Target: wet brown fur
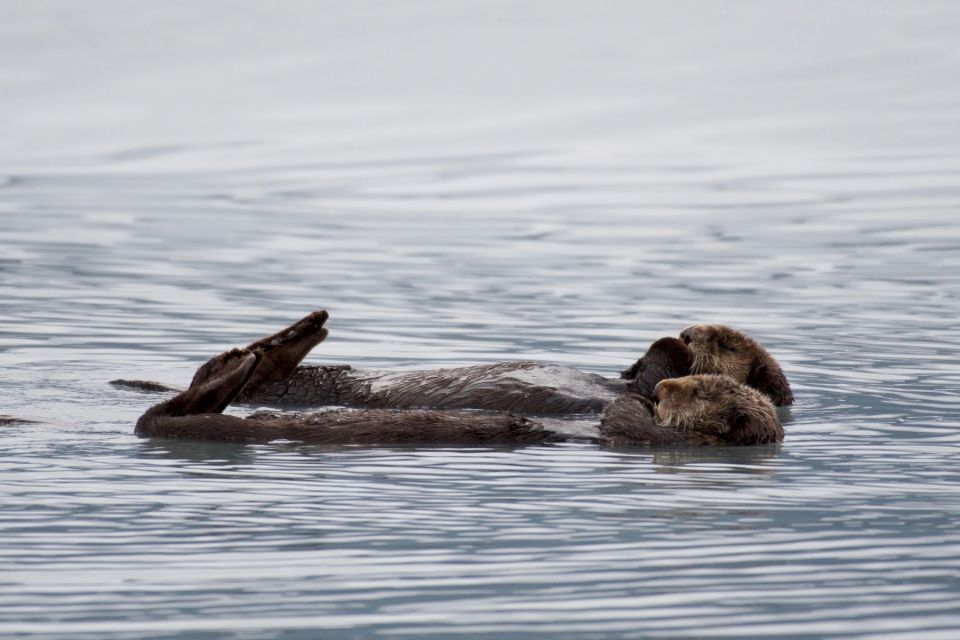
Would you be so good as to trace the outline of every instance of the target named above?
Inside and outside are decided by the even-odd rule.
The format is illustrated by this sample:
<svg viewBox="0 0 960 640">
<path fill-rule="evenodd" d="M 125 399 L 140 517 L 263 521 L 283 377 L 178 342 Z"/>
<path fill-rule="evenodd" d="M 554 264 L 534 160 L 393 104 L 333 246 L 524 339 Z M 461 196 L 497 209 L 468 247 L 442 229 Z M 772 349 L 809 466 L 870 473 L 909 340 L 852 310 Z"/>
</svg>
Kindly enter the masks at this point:
<svg viewBox="0 0 960 640">
<path fill-rule="evenodd" d="M 466 408 L 541 414 L 597 413 L 626 386 L 622 383 L 608 380 L 598 375 L 580 372 L 570 368 L 524 361 L 454 368 L 388 373 L 356 370 L 347 365 L 299 367 L 285 379 L 248 389 L 241 396 L 242 401 L 273 404 L 342 405 L 361 407 L 454 409 Z M 527 374 L 532 374 L 543 381 L 532 381 Z"/>
<path fill-rule="evenodd" d="M 257 350 L 235 349 L 216 356 L 199 368 L 189 388 L 174 397 L 151 408 L 138 420 L 134 433 L 141 436 L 223 441 L 264 442 L 283 440 L 328 444 L 392 444 L 409 443 L 482 444 L 524 444 L 557 441 L 558 436 L 534 421 L 508 414 L 487 415 L 462 411 L 391 410 L 373 409 L 355 411 L 339 410 L 306 414 L 256 413 L 244 419 L 220 413 L 257 374 L 257 370 L 266 358 Z"/>
<path fill-rule="evenodd" d="M 525 361 L 517 361 L 485 365 L 390 374 L 356 371 L 347 365 L 298 367 L 287 377 L 265 384 L 251 383 L 240 396 L 241 401 L 278 404 L 298 402 L 302 404 L 330 404 L 367 407 L 448 409 L 467 408 L 546 415 L 551 414 L 597 413 L 627 388 L 624 384 L 570 368 Z M 677 338 L 661 338 L 653 343 L 644 355 L 620 377 L 630 377 L 629 389 L 650 398 L 659 380 L 690 374 L 692 354 L 685 344 Z M 546 382 L 534 383 L 524 377 L 528 372 L 557 382 L 556 387 Z"/>
<path fill-rule="evenodd" d="M 318 311 L 280 332 L 248 345 L 247 350 L 259 350 L 264 356 L 261 368 L 237 397 L 235 401 L 258 404 L 315 406 L 326 405 L 384 408 L 479 409 L 540 415 L 600 412 L 623 391 L 633 391 L 652 400 L 654 387 L 660 380 L 700 373 L 722 373 L 766 393 L 777 405 L 793 404 L 793 393 L 778 363 L 763 347 L 743 333 L 722 325 L 694 325 L 681 332 L 682 339 L 664 337 L 654 342 L 645 354 L 619 376 L 631 382 L 620 382 L 567 367 L 524 361 L 455 368 L 394 373 L 357 370 L 348 365 L 295 366 L 325 335 L 326 312 Z M 175 388 L 144 381 L 113 380 L 115 386 L 148 391 L 180 391 Z"/>
<path fill-rule="evenodd" d="M 701 374 L 666 380 L 659 383 L 656 388 L 657 398 L 656 413 L 659 423 L 666 427 L 671 427 L 682 433 L 694 434 L 696 444 L 756 444 L 782 441 L 784 433 L 777 416 L 775 407 L 766 395 L 725 375 L 719 374 Z"/>
<path fill-rule="evenodd" d="M 321 335 L 325 315 L 309 318 L 280 333 L 242 349 L 235 349 L 219 354 L 199 368 L 188 389 L 149 409 L 137 422 L 136 433 L 141 436 L 248 442 L 283 440 L 327 444 L 524 444 L 563 441 L 563 436 L 530 419 L 506 413 L 486 414 L 463 411 L 402 410 L 374 409 L 329 411 L 309 414 L 257 413 L 245 418 L 221 415 L 224 408 L 239 396 L 251 381 L 289 374 L 308 350 L 305 335 Z M 600 440 L 613 444 L 745 444 L 778 441 L 783 436 L 771 404 L 759 393 L 722 376 L 689 376 L 660 382 L 653 392 L 662 398 L 654 411 L 652 402 L 633 392 L 622 395 L 608 406 L 601 420 Z"/>
<path fill-rule="evenodd" d="M 364 409 L 360 410 L 340 410 L 303 414 L 279 414 L 259 413 L 243 418 L 219 414 L 204 414 L 176 417 L 157 417 L 138 423 L 137 434 L 142 436 L 264 443 L 277 440 L 286 440 L 318 444 L 353 444 L 376 445 L 407 444 L 530 444 L 559 441 L 563 439 L 532 420 L 508 414 L 488 415 L 459 411 Z"/>
<path fill-rule="evenodd" d="M 620 396 L 605 409 L 601 417 L 600 436 L 611 445 L 676 445 L 690 443 L 690 434 L 684 434 L 675 429 L 661 425 L 656 418 L 652 403 L 641 395 L 633 393 L 627 393 Z"/>
<path fill-rule="evenodd" d="M 723 374 L 764 393 L 777 405 L 785 406 L 793 404 L 794 398 L 789 384 L 778 362 L 757 342 L 745 334 L 727 326 L 699 324 L 684 329 L 680 335 L 692 353 L 691 374 Z"/>
<path fill-rule="evenodd" d="M 655 391 L 659 401 L 655 404 L 637 394 L 625 394 L 609 405 L 602 415 L 600 431 L 602 437 L 612 444 L 689 445 L 742 445 L 781 442 L 784 434 L 773 405 L 766 396 L 723 375 L 695 375 L 665 380 L 658 384 Z"/>
<path fill-rule="evenodd" d="M 665 379 L 685 376 L 690 374 L 693 361 L 693 355 L 689 348 L 678 338 L 664 337 L 655 341 L 641 358 L 628 369 L 621 373 L 621 378 L 632 380 L 629 387 L 633 391 L 649 399 L 653 399 L 656 384 Z"/>
<path fill-rule="evenodd" d="M 221 415 L 222 411 L 250 384 L 265 380 L 271 382 L 287 377 L 309 351 L 327 335 L 323 325 L 327 318 L 326 312 L 316 312 L 284 330 L 241 349 L 232 349 L 216 356 L 198 368 L 188 389 L 149 409 L 137 422 L 135 433 L 140 436 L 182 438 L 224 441 L 263 442 L 283 440 L 330 444 L 467 443 L 507 443 L 524 444 L 557 440 L 556 435 L 537 423 L 522 417 L 507 414 L 487 415 L 469 412 L 405 411 L 390 410 L 332 411 L 307 414 L 279 414 L 259 413 L 246 418 Z"/>
</svg>

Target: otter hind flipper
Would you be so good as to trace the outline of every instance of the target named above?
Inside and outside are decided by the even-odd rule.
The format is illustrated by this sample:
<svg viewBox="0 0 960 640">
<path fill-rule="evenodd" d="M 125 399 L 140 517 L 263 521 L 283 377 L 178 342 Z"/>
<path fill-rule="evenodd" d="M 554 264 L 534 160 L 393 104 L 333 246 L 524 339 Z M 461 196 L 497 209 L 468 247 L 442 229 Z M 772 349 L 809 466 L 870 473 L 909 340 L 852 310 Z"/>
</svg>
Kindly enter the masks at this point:
<svg viewBox="0 0 960 640">
<path fill-rule="evenodd" d="M 202 439 L 203 426 L 211 414 L 220 414 L 243 389 L 255 371 L 260 358 L 259 353 L 236 349 L 219 355 L 200 369 L 189 388 L 170 399 L 148 409 L 138 420 L 135 430 L 136 435 L 152 436 L 193 437 L 195 432 Z M 228 420 L 231 425 L 239 419 L 228 416 L 216 416 Z"/>
<path fill-rule="evenodd" d="M 246 347 L 247 351 L 260 353 L 260 360 L 254 375 L 248 383 L 245 395 L 253 394 L 263 385 L 284 380 L 292 373 L 311 350 L 328 336 L 328 330 L 323 326 L 329 317 L 328 311 L 321 310 L 312 312 L 300 320 L 278 332 L 254 342 Z"/>
<path fill-rule="evenodd" d="M 278 332 L 247 345 L 245 352 L 259 352 L 261 360 L 255 371 L 256 375 L 246 384 L 244 396 L 253 397 L 259 388 L 270 383 L 282 381 L 294 371 L 302 360 L 313 348 L 327 337 L 329 331 L 323 326 L 330 315 L 324 310 L 312 312 L 302 319 Z M 152 393 L 180 393 L 184 389 L 153 381 L 116 379 L 107 383 L 117 388 Z M 207 378 L 211 375 L 211 368 L 217 368 L 221 360 L 228 359 L 238 350 L 234 349 L 216 356 L 200 367 L 194 375 L 191 386 L 199 380 Z"/>
<path fill-rule="evenodd" d="M 195 392 L 194 400 L 196 413 L 221 413 L 243 390 L 255 374 L 261 359 L 261 354 L 255 351 L 251 353 L 241 349 L 236 355 L 236 361 L 227 363 L 222 369 L 218 370 L 210 380 L 202 382 L 196 389 L 193 384 L 187 393 Z"/>
</svg>

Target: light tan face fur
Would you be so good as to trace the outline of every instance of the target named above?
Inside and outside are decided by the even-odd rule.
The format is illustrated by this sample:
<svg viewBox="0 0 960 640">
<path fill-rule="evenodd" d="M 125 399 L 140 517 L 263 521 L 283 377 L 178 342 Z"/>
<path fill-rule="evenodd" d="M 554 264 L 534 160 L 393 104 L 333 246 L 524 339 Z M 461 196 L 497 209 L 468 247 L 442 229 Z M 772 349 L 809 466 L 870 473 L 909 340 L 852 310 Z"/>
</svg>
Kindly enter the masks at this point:
<svg viewBox="0 0 960 640">
<path fill-rule="evenodd" d="M 765 395 L 726 376 L 713 374 L 702 374 L 660 381 L 655 390 L 658 401 L 656 408 L 657 417 L 662 424 L 682 431 L 695 430 L 704 433 L 723 434 L 748 422 L 753 425 L 762 424 L 776 425 L 773 429 L 780 429 L 774 406 Z"/>
<path fill-rule="evenodd" d="M 682 430 L 692 427 L 701 421 L 704 415 L 710 412 L 712 403 L 716 401 L 715 394 L 708 393 L 699 376 L 684 376 L 686 377 L 668 379 L 658 383 L 655 388 L 655 395 L 658 400 L 656 407 L 656 414 L 662 424 Z"/>
<path fill-rule="evenodd" d="M 681 338 L 689 347 L 693 355 L 692 372 L 696 374 L 721 374 L 726 375 L 741 383 L 746 382 L 760 353 L 765 353 L 758 343 L 744 334 L 734 329 L 721 325 L 698 324 L 688 327 L 681 332 Z"/>
</svg>

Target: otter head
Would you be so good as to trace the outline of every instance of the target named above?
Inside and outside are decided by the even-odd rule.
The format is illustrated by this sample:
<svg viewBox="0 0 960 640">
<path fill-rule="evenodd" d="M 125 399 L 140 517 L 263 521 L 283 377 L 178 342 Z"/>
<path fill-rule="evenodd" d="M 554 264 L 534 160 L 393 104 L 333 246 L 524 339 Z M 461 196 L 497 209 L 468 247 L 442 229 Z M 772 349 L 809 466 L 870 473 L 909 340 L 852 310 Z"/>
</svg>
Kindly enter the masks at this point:
<svg viewBox="0 0 960 640">
<path fill-rule="evenodd" d="M 697 374 L 723 374 L 764 393 L 777 405 L 791 405 L 794 400 L 790 386 L 779 364 L 759 343 L 743 333 L 726 326 L 699 324 L 688 327 L 681 332 L 680 338 L 690 348 L 693 360 L 690 372 Z"/>
<path fill-rule="evenodd" d="M 652 344 L 645 353 L 633 366 L 621 373 L 621 377 L 632 380 L 629 386 L 632 390 L 649 399 L 653 398 L 655 387 L 661 380 L 689 375 L 693 359 L 690 349 L 680 339 L 669 337 L 659 339 Z"/>
<path fill-rule="evenodd" d="M 692 432 L 700 436 L 705 443 L 728 444 L 756 444 L 782 441 L 783 431 L 771 400 L 763 394 L 724 375 L 702 374 L 664 380 L 657 384 L 655 391 L 657 400 L 656 413 L 658 419 L 662 424 L 684 432 Z"/>
</svg>

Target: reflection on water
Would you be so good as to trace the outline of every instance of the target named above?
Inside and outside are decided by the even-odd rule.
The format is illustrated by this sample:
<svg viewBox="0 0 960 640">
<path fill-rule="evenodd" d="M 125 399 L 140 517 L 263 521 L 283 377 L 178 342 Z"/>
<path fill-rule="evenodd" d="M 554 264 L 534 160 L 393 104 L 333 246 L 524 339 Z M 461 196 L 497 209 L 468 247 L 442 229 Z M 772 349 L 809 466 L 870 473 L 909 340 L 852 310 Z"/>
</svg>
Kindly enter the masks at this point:
<svg viewBox="0 0 960 640">
<path fill-rule="evenodd" d="M 957 10 L 951 3 L 780 5 L 686 4 L 672 8 L 622 3 L 588 11 L 577 3 L 455 5 L 423 3 L 316 9 L 311 2 L 229 15 L 193 6 L 51 8 L 44 3 L 0 8 L 0 245 L 0 412 L 40 421 L 0 425 L 0 628 L 13 637 L 343 638 L 390 637 L 590 638 L 747 636 L 952 638 L 960 626 L 960 530 L 958 523 L 960 226 Z M 121 375 L 183 384 L 210 354 L 266 333 L 318 307 L 331 310 L 330 337 L 309 360 L 404 369 L 540 358 L 615 376 L 653 340 L 696 321 L 729 323 L 755 335 L 780 359 L 799 401 L 783 415 L 788 437 L 781 446 L 717 449 L 607 449 L 584 443 L 518 448 L 368 448 L 141 441 L 131 435 L 135 419 L 157 396 L 113 389 L 106 382 Z"/>
</svg>

